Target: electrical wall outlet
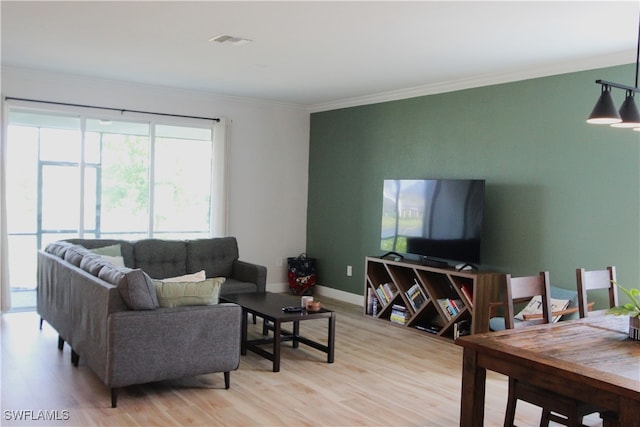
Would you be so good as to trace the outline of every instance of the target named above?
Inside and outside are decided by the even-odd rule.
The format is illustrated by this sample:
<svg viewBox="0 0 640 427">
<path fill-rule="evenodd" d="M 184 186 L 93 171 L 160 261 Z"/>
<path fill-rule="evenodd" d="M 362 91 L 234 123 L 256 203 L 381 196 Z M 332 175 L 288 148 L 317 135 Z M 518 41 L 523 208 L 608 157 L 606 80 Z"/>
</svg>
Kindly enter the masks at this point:
<svg viewBox="0 0 640 427">
<path fill-rule="evenodd" d="M 352 267 L 351 265 L 347 265 L 346 274 L 347 276 L 351 277 L 353 273 L 352 271 Z"/>
</svg>

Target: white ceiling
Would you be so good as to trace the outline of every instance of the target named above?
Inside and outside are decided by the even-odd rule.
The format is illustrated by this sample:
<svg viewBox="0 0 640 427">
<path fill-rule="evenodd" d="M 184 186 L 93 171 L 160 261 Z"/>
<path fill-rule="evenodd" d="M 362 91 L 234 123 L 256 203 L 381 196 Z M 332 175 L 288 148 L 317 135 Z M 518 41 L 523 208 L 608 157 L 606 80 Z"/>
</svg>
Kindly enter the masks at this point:
<svg viewBox="0 0 640 427">
<path fill-rule="evenodd" d="M 371 99 L 441 91 L 635 62 L 640 1 L 407 1 L 282 1 L 226 1 L 0 1 L 1 21 L 2 65 L 46 70 L 207 91 L 220 94 L 274 100 L 320 109 L 332 105 L 365 103 Z M 207 41 L 220 33 L 252 39 L 251 43 L 240 45 L 221 44 Z M 633 85 L 633 75 L 622 84 Z"/>
</svg>

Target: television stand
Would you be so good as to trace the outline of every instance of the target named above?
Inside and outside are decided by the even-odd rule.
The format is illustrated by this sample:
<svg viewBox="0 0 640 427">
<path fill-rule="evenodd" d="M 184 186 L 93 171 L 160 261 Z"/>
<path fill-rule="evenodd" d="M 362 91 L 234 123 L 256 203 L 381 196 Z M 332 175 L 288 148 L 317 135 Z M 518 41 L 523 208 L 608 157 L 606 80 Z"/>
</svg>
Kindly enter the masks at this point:
<svg viewBox="0 0 640 427">
<path fill-rule="evenodd" d="M 441 268 L 423 265 L 416 261 L 398 261 L 367 256 L 364 286 L 364 313 L 376 319 L 413 329 L 418 329 L 430 336 L 437 336 L 451 340 L 469 332 L 473 334 L 489 332 L 490 309 L 493 302 L 501 301 L 500 292 L 506 276 L 502 273 L 483 271 L 456 271 L 453 267 Z M 458 311 L 454 315 L 449 309 L 452 300 Z"/>
<path fill-rule="evenodd" d="M 426 257 L 421 257 L 420 260 L 422 265 L 439 268 L 450 268 L 450 265 L 445 261 L 436 260 Z"/>
</svg>

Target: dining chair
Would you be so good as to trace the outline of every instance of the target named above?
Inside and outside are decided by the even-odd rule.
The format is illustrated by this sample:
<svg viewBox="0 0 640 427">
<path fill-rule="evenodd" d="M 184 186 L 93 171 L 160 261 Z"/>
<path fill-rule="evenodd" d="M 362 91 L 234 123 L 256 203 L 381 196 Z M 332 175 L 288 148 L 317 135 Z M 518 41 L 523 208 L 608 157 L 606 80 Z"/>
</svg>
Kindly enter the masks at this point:
<svg viewBox="0 0 640 427">
<path fill-rule="evenodd" d="M 513 330 L 516 326 L 521 327 L 541 323 L 552 323 L 552 314 L 550 296 L 550 290 L 549 271 L 543 271 L 539 275 L 518 277 L 513 277 L 507 273 L 505 282 L 506 286 L 504 294 L 505 298 L 505 327 Z M 514 308 L 516 304 L 526 302 L 537 295 L 541 296 L 542 314 L 542 318 L 518 322 L 515 322 L 515 310 Z"/>
<path fill-rule="evenodd" d="M 578 293 L 578 305 L 580 318 L 602 315 L 606 314 L 607 309 L 618 305 L 618 295 L 616 281 L 616 270 L 615 266 L 609 266 L 603 270 L 587 270 L 583 268 L 576 269 L 576 278 Z M 598 290 L 606 290 L 608 295 L 608 307 L 600 310 L 591 310 L 593 303 L 588 302 L 588 292 Z M 603 420 L 603 427 L 613 426 L 617 425 L 617 415 L 611 412 L 601 412 L 600 415 Z M 543 409 L 543 418 L 546 416 L 553 420 L 553 415 L 550 415 Z"/>
<path fill-rule="evenodd" d="M 507 329 L 511 329 L 529 326 L 529 325 L 552 322 L 552 315 L 550 299 L 550 284 L 548 271 L 544 271 L 535 276 L 513 277 L 509 274 L 506 275 L 504 294 L 505 298 L 505 324 Z M 543 414 L 539 426 L 548 426 L 550 420 L 571 427 L 580 427 L 584 416 L 598 411 L 598 409 L 577 400 L 560 395 L 546 389 L 518 381 L 510 377 L 508 384 L 508 399 L 504 423 L 504 427 L 513 427 L 514 423 L 517 401 L 521 400 L 542 408 Z M 528 300 L 537 295 L 541 295 L 542 316 L 521 322 L 514 322 L 514 305 Z"/>
<path fill-rule="evenodd" d="M 606 309 L 591 311 L 588 310 L 587 295 L 589 291 L 593 291 L 603 289 L 608 291 L 609 306 L 606 308 L 611 308 L 618 305 L 618 295 L 616 282 L 616 270 L 615 266 L 610 266 L 603 270 L 592 270 L 588 271 L 583 268 L 576 269 L 576 277 L 578 293 L 578 298 L 579 314 L 580 318 L 584 318 L 588 316 L 601 315 L 605 314 Z"/>
</svg>

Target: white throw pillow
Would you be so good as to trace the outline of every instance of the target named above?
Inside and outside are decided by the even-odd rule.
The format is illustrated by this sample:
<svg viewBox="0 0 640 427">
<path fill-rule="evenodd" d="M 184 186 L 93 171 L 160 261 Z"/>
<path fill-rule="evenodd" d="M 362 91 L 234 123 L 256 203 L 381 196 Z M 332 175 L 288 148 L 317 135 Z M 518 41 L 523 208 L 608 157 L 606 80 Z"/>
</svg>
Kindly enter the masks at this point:
<svg viewBox="0 0 640 427">
<path fill-rule="evenodd" d="M 198 271 L 200 272 L 185 275 L 162 279 L 160 279 L 164 282 L 198 282 L 206 280 L 206 275 L 205 270 Z"/>
<path fill-rule="evenodd" d="M 100 257 L 105 259 L 115 266 L 118 267 L 125 267 L 124 260 L 122 256 L 114 256 L 100 255 Z"/>
</svg>

